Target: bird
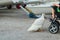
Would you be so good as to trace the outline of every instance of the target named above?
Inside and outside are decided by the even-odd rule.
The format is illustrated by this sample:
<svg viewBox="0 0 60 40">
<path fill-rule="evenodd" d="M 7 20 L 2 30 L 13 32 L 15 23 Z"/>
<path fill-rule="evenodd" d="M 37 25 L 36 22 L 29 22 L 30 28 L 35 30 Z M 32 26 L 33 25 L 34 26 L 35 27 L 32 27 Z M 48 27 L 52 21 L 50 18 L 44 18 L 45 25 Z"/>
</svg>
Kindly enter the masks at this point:
<svg viewBox="0 0 60 40">
<path fill-rule="evenodd" d="M 46 14 L 42 13 L 42 16 L 36 19 L 32 25 L 31 24 L 31 28 L 30 26 L 27 31 L 33 31 L 31 32 L 40 31 L 43 29 L 41 29 L 44 23 L 45 19 L 44 17 L 45 15 Z"/>
</svg>

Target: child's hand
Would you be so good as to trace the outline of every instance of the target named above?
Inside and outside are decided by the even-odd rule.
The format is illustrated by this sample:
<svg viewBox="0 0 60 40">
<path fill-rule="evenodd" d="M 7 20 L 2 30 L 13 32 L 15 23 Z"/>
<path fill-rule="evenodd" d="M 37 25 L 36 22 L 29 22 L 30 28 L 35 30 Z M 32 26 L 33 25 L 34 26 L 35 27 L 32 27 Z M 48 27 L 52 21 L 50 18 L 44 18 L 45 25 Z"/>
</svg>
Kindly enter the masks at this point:
<svg viewBox="0 0 60 40">
<path fill-rule="evenodd" d="M 52 19 L 54 19 L 54 15 L 52 15 Z"/>
</svg>

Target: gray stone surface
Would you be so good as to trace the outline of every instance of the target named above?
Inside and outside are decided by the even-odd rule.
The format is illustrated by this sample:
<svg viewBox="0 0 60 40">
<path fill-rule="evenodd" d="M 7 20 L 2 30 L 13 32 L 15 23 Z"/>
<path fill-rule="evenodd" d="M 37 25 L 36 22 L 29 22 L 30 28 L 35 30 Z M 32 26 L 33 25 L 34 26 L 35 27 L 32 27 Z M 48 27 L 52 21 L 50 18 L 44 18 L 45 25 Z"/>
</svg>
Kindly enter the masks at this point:
<svg viewBox="0 0 60 40">
<path fill-rule="evenodd" d="M 2 10 L 1 8 L 0 13 L 0 40 L 60 40 L 60 33 L 54 34 L 49 33 L 47 29 L 48 29 L 49 20 L 48 22 L 47 19 L 44 25 L 46 26 L 43 26 L 43 27 L 45 31 L 43 32 L 28 32 L 27 30 L 31 25 L 34 21 L 36 19 L 28 18 L 29 17 L 25 14 L 26 13 L 21 10 L 13 9 L 10 10 L 6 9 Z"/>
</svg>

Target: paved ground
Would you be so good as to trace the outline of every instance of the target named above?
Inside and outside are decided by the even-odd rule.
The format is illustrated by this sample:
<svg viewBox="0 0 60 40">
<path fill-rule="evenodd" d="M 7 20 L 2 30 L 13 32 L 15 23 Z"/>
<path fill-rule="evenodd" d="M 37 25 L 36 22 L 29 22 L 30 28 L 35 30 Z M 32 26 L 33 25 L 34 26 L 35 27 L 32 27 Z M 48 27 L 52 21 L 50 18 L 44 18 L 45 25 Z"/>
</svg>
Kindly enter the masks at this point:
<svg viewBox="0 0 60 40">
<path fill-rule="evenodd" d="M 0 11 L 0 40 L 60 40 L 60 32 L 57 34 L 53 34 L 49 33 L 47 29 L 48 27 L 49 22 L 46 20 L 45 24 L 43 25 L 45 25 L 43 29 L 46 31 L 43 32 L 28 32 L 27 30 L 31 25 L 34 21 L 36 19 L 28 18 L 29 17 L 25 14 L 26 13 L 21 10 L 13 9 L 10 10 L 6 9 L 3 10 L 2 8 Z"/>
</svg>

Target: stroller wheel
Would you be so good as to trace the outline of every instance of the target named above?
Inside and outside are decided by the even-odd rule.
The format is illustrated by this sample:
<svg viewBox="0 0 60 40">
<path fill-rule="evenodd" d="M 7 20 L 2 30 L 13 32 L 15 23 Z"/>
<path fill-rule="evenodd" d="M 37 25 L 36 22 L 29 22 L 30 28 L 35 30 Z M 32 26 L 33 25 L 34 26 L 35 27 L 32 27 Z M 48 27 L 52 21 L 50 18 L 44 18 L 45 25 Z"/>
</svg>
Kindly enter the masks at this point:
<svg viewBox="0 0 60 40">
<path fill-rule="evenodd" d="M 52 24 L 48 27 L 50 28 L 48 28 L 50 33 L 55 34 L 59 31 L 59 26 L 57 22 L 53 23 L 50 23 Z"/>
</svg>

